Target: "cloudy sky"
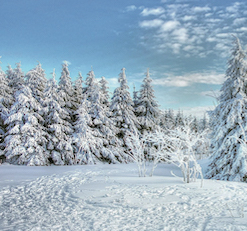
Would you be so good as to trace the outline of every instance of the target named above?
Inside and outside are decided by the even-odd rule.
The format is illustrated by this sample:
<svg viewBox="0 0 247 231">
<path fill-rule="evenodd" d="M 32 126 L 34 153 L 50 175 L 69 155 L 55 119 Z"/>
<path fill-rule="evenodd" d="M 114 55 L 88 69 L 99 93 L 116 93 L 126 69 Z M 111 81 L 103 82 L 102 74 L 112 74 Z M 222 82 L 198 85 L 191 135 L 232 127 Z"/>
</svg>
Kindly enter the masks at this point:
<svg viewBox="0 0 247 231">
<path fill-rule="evenodd" d="M 40 1 L 30 0 L 0 0 L 1 15 L 0 52 L 3 71 L 9 63 L 14 67 L 16 63 L 21 61 L 22 67 L 25 72 L 33 68 L 39 60 L 46 72 L 47 78 L 51 77 L 52 71 L 55 67 L 58 79 L 61 72 L 61 63 L 66 59 L 70 64 L 71 77 L 75 80 L 80 70 L 85 79 L 92 65 L 97 79 L 104 75 L 108 81 L 112 91 L 118 86 L 117 79 L 122 67 L 126 67 L 126 72 L 131 92 L 134 84 L 138 90 L 146 71 L 149 67 L 157 100 L 163 109 L 172 108 L 197 113 L 203 110 L 212 110 L 216 102 L 212 96 L 217 95 L 223 81 L 232 44 L 232 33 L 240 38 L 243 47 L 247 48 L 247 1 L 219 0 L 212 0 L 208 1 L 200 0 L 127 0 L 123 1 L 109 0 L 44 0 Z"/>
</svg>

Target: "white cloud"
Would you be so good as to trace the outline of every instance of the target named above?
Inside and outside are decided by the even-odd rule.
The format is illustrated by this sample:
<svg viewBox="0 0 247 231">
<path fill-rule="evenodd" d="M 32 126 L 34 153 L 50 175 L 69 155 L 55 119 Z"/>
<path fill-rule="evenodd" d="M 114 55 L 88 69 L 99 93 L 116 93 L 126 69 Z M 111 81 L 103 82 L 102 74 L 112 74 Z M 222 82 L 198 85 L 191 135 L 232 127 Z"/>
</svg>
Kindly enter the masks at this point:
<svg viewBox="0 0 247 231">
<path fill-rule="evenodd" d="M 206 12 L 211 10 L 211 8 L 207 6 L 203 6 L 205 7 L 193 7 L 192 10 L 195 14 L 196 13 Z"/>
<path fill-rule="evenodd" d="M 155 28 L 160 27 L 163 23 L 164 21 L 160 19 L 156 19 L 152 20 L 145 20 L 139 23 L 139 26 L 143 28 Z"/>
<path fill-rule="evenodd" d="M 159 15 L 159 14 L 163 8 L 146 8 L 141 13 L 145 15 L 149 15 L 153 20 L 146 20 L 139 23 L 139 26 L 146 29 L 152 29 L 152 33 L 148 34 L 146 38 L 147 43 L 142 43 L 145 45 L 152 42 L 154 44 L 148 44 L 151 49 L 156 49 L 157 52 L 167 52 L 171 51 L 175 54 L 185 55 L 186 57 L 197 56 L 202 58 L 206 57 L 210 54 L 216 54 L 216 55 L 224 58 L 229 54 L 228 50 L 231 45 L 231 36 L 228 34 L 235 33 L 241 40 L 246 37 L 247 27 L 243 24 L 247 22 L 247 19 L 244 14 L 245 10 L 247 13 L 247 5 L 238 2 L 228 7 L 222 5 L 217 7 L 205 5 L 206 6 L 199 6 L 195 3 L 194 7 L 186 0 L 187 4 L 166 4 L 165 9 L 165 14 Z M 235 10 L 238 9 L 237 13 L 233 13 L 232 6 Z M 150 14 L 153 10 L 153 15 Z M 233 16 L 237 14 L 237 17 Z"/>
<path fill-rule="evenodd" d="M 247 19 L 247 18 L 237 18 L 233 21 L 233 25 L 238 26 L 245 23 Z"/>
<path fill-rule="evenodd" d="M 238 28 L 237 31 L 242 32 L 247 32 L 247 27 L 240 27 L 242 28 Z"/>
<path fill-rule="evenodd" d="M 157 15 L 155 16 L 163 14 L 165 11 L 163 7 L 159 7 L 157 8 L 144 8 L 142 12 L 141 13 L 142 16 Z"/>
<path fill-rule="evenodd" d="M 134 5 L 129 5 L 131 6 L 127 6 L 126 9 L 127 12 L 134 11 L 138 8 Z"/>
<path fill-rule="evenodd" d="M 195 16 L 190 15 L 186 15 L 183 17 L 182 18 L 183 21 L 188 21 L 195 20 L 198 18 Z"/>
<path fill-rule="evenodd" d="M 223 38 L 229 38 L 230 36 L 230 34 L 228 33 L 220 33 L 216 34 L 216 37 Z"/>
<path fill-rule="evenodd" d="M 176 21 L 168 21 L 164 23 L 161 27 L 161 32 L 164 32 L 171 31 L 178 27 L 180 24 L 179 22 L 175 20 Z"/>
<path fill-rule="evenodd" d="M 194 73 L 192 74 L 188 74 L 181 76 L 176 76 L 159 79 L 155 79 L 153 82 L 154 85 L 175 86 L 173 87 L 186 87 L 196 83 L 205 84 L 221 85 L 224 81 L 224 74 L 208 73 Z"/>
<path fill-rule="evenodd" d="M 186 42 L 188 39 L 187 29 L 185 28 L 180 28 L 178 29 L 173 31 L 172 35 L 176 37 L 174 38 L 181 43 L 186 43 Z"/>
</svg>

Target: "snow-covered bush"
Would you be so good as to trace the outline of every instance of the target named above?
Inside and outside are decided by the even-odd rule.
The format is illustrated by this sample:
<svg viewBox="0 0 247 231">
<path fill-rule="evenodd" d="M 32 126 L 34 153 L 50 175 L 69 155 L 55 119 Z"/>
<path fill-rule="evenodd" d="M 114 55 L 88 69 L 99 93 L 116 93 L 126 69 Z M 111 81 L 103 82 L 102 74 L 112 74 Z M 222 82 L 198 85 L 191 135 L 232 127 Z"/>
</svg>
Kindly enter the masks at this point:
<svg viewBox="0 0 247 231">
<path fill-rule="evenodd" d="M 199 174 L 202 180 L 203 178 L 201 168 L 199 164 L 197 163 L 197 159 L 194 150 L 194 145 L 198 142 L 202 140 L 201 135 L 191 130 L 191 129 L 188 123 L 183 126 L 176 127 L 174 130 L 170 130 L 169 134 L 164 133 L 162 130 L 158 130 L 155 132 L 150 134 L 146 137 L 147 141 L 153 145 L 156 149 L 156 152 L 152 151 L 156 164 L 161 160 L 164 160 L 177 166 L 180 168 L 183 175 L 184 182 L 188 182 L 195 181 Z"/>
<path fill-rule="evenodd" d="M 141 139 L 139 135 L 136 133 L 131 132 L 127 132 L 125 136 L 125 143 L 129 150 L 129 154 L 131 158 L 132 161 L 137 164 L 138 167 L 139 177 L 145 177 L 146 175 L 146 170 L 147 172 L 146 166 L 145 147 L 145 139 Z"/>
</svg>

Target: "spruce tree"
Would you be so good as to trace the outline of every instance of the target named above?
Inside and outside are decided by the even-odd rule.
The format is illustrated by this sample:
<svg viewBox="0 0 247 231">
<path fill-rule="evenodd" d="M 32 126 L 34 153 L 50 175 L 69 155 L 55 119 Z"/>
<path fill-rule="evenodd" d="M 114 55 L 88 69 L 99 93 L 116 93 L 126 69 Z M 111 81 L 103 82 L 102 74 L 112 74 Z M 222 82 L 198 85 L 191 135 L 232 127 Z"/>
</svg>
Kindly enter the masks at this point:
<svg viewBox="0 0 247 231">
<path fill-rule="evenodd" d="M 123 162 L 124 160 L 121 155 L 121 150 L 118 150 L 120 145 L 120 141 L 116 136 L 118 129 L 114 126 L 114 122 L 110 116 L 110 111 L 108 106 L 104 103 L 106 98 L 102 91 L 101 91 L 98 83 L 94 81 L 94 85 L 92 89 L 90 101 L 89 114 L 91 116 L 92 122 L 91 127 L 93 131 L 94 137 L 99 140 L 98 144 L 98 148 L 101 156 L 97 157 L 104 161 L 106 161 L 110 163 Z"/>
<path fill-rule="evenodd" d="M 44 100 L 43 104 L 44 106 L 44 110 L 45 126 L 47 130 L 47 135 L 48 141 L 47 148 L 50 153 L 50 162 L 56 165 L 66 165 L 74 163 L 74 159 L 71 135 L 73 131 L 71 124 L 68 121 L 69 115 L 68 111 L 61 107 L 59 103 L 58 87 L 55 78 L 55 72 L 54 70 L 52 79 L 48 81 L 47 86 L 44 92 Z"/>
<path fill-rule="evenodd" d="M 136 110 L 136 114 L 138 119 L 141 126 L 141 131 L 142 133 L 146 131 L 154 131 L 157 127 L 159 125 L 160 115 L 161 115 L 158 104 L 155 100 L 154 91 L 152 86 L 151 84 L 152 80 L 150 77 L 149 70 L 148 68 L 146 75 L 146 76 L 143 81 L 143 83 L 139 92 L 139 97 Z"/>
<path fill-rule="evenodd" d="M 100 157 L 99 151 L 98 150 L 99 140 L 94 137 L 93 130 L 91 127 L 92 125 L 92 119 L 88 112 L 89 106 L 88 107 L 89 102 L 85 99 L 84 99 L 81 104 L 79 108 L 76 112 L 76 120 L 74 124 L 75 131 L 73 137 L 73 142 L 75 149 L 75 159 L 74 163 L 77 164 L 95 164 L 99 161 Z"/>
<path fill-rule="evenodd" d="M 76 126 L 81 123 L 80 121 L 83 116 L 87 122 L 88 120 L 87 126 L 89 126 L 91 133 L 91 139 L 95 141 L 90 140 L 91 147 L 85 152 L 89 154 L 89 149 L 95 156 L 97 160 L 105 161 L 110 163 L 123 162 L 123 159 L 120 154 L 122 152 L 118 149 L 120 145 L 120 141 L 117 139 L 116 134 L 117 129 L 114 125 L 114 123 L 110 117 L 110 111 L 108 106 L 107 93 L 107 83 L 104 79 L 101 82 L 101 84 L 96 81 L 95 76 L 93 71 L 91 70 L 88 74 L 86 81 L 87 86 L 85 92 L 86 100 L 87 100 L 78 112 L 78 122 Z M 90 121 L 86 115 L 82 115 L 82 111 L 87 112 L 90 117 Z M 84 133 L 84 139 L 88 138 L 90 134 Z M 86 105 L 89 108 L 85 109 Z M 86 126 L 85 124 L 82 126 Z M 89 158 L 90 160 L 93 158 Z M 79 135 L 76 136 L 79 137 Z"/>
<path fill-rule="evenodd" d="M 80 73 L 79 71 L 78 76 L 75 82 L 74 83 L 74 99 L 76 107 L 76 110 L 78 110 L 80 105 L 81 105 L 82 101 L 84 97 L 84 90 L 82 85 L 83 83 L 83 78 L 81 74 L 81 71 Z"/>
<path fill-rule="evenodd" d="M 12 89 L 10 88 L 8 84 L 8 80 L 6 77 L 5 73 L 2 70 L 0 65 L 0 157 L 3 153 L 2 151 L 4 148 L 4 138 L 6 131 L 6 126 L 4 123 L 8 116 L 9 110 L 14 101 Z"/>
<path fill-rule="evenodd" d="M 118 82 L 120 83 L 120 87 L 116 88 L 113 95 L 110 108 L 112 113 L 112 115 L 111 115 L 116 127 L 119 129 L 118 136 L 119 138 L 123 138 L 128 130 L 130 132 L 133 133 L 138 133 L 137 127 L 138 128 L 140 127 L 137 119 L 134 113 L 133 104 L 133 103 L 132 99 L 128 90 L 129 88 L 127 82 L 125 71 L 125 68 L 123 68 L 121 74 L 120 72 Z"/>
<path fill-rule="evenodd" d="M 17 63 L 16 66 L 17 67 L 13 70 L 10 65 L 8 66 L 7 75 L 8 80 L 10 88 L 15 92 L 21 89 L 23 86 L 25 82 L 24 79 L 24 73 L 21 68 L 21 63 Z"/>
<path fill-rule="evenodd" d="M 45 76 L 45 71 L 42 67 L 40 63 L 38 63 L 38 65 L 27 73 L 25 77 L 26 77 L 26 85 L 30 88 L 32 92 L 34 97 L 41 103 L 42 103 L 44 91 L 45 89 L 47 80 Z"/>
<path fill-rule="evenodd" d="M 68 63 L 65 61 L 62 66 L 62 72 L 60 77 L 58 86 L 59 102 L 62 107 L 67 111 L 69 115 L 68 122 L 73 123 L 74 119 L 74 115 L 76 108 L 76 103 L 74 97 L 74 89 L 72 85 L 70 74 L 68 67 Z"/>
<path fill-rule="evenodd" d="M 12 106 L 8 117 L 4 124 L 8 125 L 7 130 L 5 141 L 5 154 L 6 158 L 10 163 L 23 165 L 46 165 L 49 163 L 48 159 L 49 155 L 46 149 L 46 145 L 47 141 L 45 138 L 46 135 L 44 127 L 42 126 L 43 122 L 43 118 L 36 112 L 40 110 L 41 106 L 37 100 L 33 97 L 31 89 L 27 85 L 18 90 L 15 94 L 15 102 Z"/>
<path fill-rule="evenodd" d="M 109 100 L 110 96 L 109 98 L 109 93 L 108 89 L 109 89 L 107 80 L 106 80 L 104 76 L 102 76 L 100 82 L 99 80 L 100 86 L 100 88 L 102 95 L 101 99 L 102 103 L 108 107 L 109 107 L 110 103 Z"/>
<path fill-rule="evenodd" d="M 245 53 L 241 47 L 239 40 L 237 37 L 234 41 L 231 57 L 228 62 L 228 67 L 226 73 L 226 79 L 221 88 L 221 94 L 219 98 L 219 105 L 214 109 L 216 110 L 210 112 L 211 126 L 213 131 L 212 134 L 212 153 L 211 162 L 207 173 L 207 177 L 221 180 L 240 181 L 247 181 L 247 147 L 246 149 L 247 142 L 246 138 L 247 114 L 247 92 L 246 87 L 247 79 L 246 70 Z"/>
</svg>

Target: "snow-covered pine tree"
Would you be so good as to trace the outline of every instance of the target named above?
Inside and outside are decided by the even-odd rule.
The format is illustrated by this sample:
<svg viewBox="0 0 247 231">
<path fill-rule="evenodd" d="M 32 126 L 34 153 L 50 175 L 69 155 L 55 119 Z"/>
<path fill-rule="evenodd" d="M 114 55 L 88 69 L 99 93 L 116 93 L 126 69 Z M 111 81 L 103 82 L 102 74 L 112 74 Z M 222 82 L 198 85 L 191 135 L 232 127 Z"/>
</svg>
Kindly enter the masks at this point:
<svg viewBox="0 0 247 231">
<path fill-rule="evenodd" d="M 106 101 L 108 100 L 106 94 L 108 94 L 107 89 L 106 81 L 103 81 L 103 89 L 96 80 L 92 69 L 88 74 L 86 81 L 87 86 L 85 93 L 86 99 L 85 97 L 86 102 L 78 112 L 78 120 L 80 121 L 83 116 L 88 123 L 87 124 L 90 128 L 91 133 L 90 133 L 95 142 L 89 141 L 91 145 L 90 147 L 91 153 L 98 159 L 96 160 L 106 161 L 110 163 L 123 162 L 124 160 L 121 155 L 122 150 L 119 150 L 120 142 L 116 136 L 116 132 L 117 128 L 115 127 L 113 122 L 110 116 L 110 111 Z M 86 112 L 90 115 L 90 120 L 88 120 L 86 115 L 82 115 L 82 111 Z M 88 134 L 84 132 L 84 139 L 88 139 Z M 84 109 L 87 105 L 88 109 Z M 88 148 L 86 153 L 89 153 Z M 80 150 L 83 151 L 83 148 Z M 79 135 L 76 136 L 79 137 Z"/>
<path fill-rule="evenodd" d="M 59 102 L 60 104 L 69 114 L 68 122 L 72 123 L 74 120 L 74 115 L 76 108 L 76 103 L 74 99 L 74 89 L 72 85 L 70 74 L 68 67 L 68 62 L 64 61 L 64 62 L 62 65 L 62 72 L 60 77 L 58 86 Z"/>
<path fill-rule="evenodd" d="M 8 116 L 9 110 L 14 101 L 12 89 L 10 88 L 8 84 L 8 80 L 6 77 L 5 73 L 2 70 L 0 65 L 0 156 L 2 156 L 4 147 L 4 138 L 6 131 L 6 126 L 4 123 Z"/>
<path fill-rule="evenodd" d="M 175 127 L 183 126 L 185 121 L 184 120 L 184 116 L 182 111 L 178 110 L 178 111 L 175 118 Z"/>
<path fill-rule="evenodd" d="M 112 119 L 110 116 L 110 111 L 108 106 L 103 102 L 106 98 L 102 91 L 101 92 L 100 87 L 97 82 L 93 82 L 90 101 L 89 114 L 92 120 L 91 129 L 92 127 L 94 137 L 98 140 L 98 151 L 101 156 L 96 156 L 103 161 L 106 161 L 110 163 L 123 162 L 125 161 L 125 158 L 121 156 L 122 151 L 120 147 L 121 145 L 120 141 L 116 136 L 118 129 L 116 128 Z"/>
<path fill-rule="evenodd" d="M 89 102 L 85 99 L 84 99 L 81 104 L 79 108 L 76 112 L 76 120 L 74 124 L 75 131 L 73 137 L 73 142 L 75 149 L 75 159 L 74 163 L 77 164 L 94 164 L 98 162 L 97 153 L 100 157 L 99 153 L 98 148 L 98 140 L 94 137 L 93 133 L 93 129 L 91 128 L 92 124 L 92 119 L 90 115 L 88 110 L 89 108 Z"/>
<path fill-rule="evenodd" d="M 44 91 L 45 89 L 47 80 L 45 76 L 45 71 L 42 67 L 40 63 L 38 63 L 38 65 L 27 73 L 25 77 L 26 79 L 26 85 L 30 88 L 32 92 L 34 97 L 41 103 L 42 103 Z"/>
<path fill-rule="evenodd" d="M 102 103 L 108 107 L 110 106 L 109 97 L 110 99 L 109 94 L 109 90 L 108 92 L 109 86 L 108 88 L 108 83 L 104 76 L 102 76 L 100 82 L 99 80 L 100 86 L 100 88 L 102 95 L 101 99 Z"/>
<path fill-rule="evenodd" d="M 77 111 L 78 110 L 81 104 L 84 97 L 84 92 L 82 84 L 83 84 L 83 78 L 81 74 L 81 71 L 80 73 L 79 71 L 78 76 L 75 82 L 74 83 L 74 98 L 76 106 Z"/>
<path fill-rule="evenodd" d="M 240 181 L 247 182 L 247 142 L 246 138 L 247 118 L 247 97 L 246 93 L 247 89 L 246 87 L 247 79 L 246 70 L 245 53 L 241 47 L 240 41 L 237 37 L 234 41 L 234 48 L 233 46 L 231 57 L 228 62 L 228 68 L 226 72 L 226 79 L 221 88 L 221 94 L 219 98 L 219 105 L 214 109 L 216 110 L 210 112 L 212 132 L 212 147 L 213 147 L 210 165 L 206 176 L 209 178 L 234 181 Z"/>
<path fill-rule="evenodd" d="M 118 134 L 117 134 L 119 138 L 123 138 L 125 135 L 127 130 L 128 131 L 134 133 L 138 133 L 138 129 L 140 126 L 134 112 L 132 99 L 128 90 L 129 88 L 127 82 L 125 71 L 125 68 L 123 68 L 121 74 L 120 72 L 118 82 L 120 83 L 120 87 L 116 88 L 113 95 L 110 107 L 112 114 L 112 118 L 115 124 L 115 125 L 119 130 Z"/>
<path fill-rule="evenodd" d="M 191 122 L 190 124 L 191 130 L 197 133 L 198 131 L 199 133 L 199 127 L 198 120 L 194 115 L 194 117 Z"/>
<path fill-rule="evenodd" d="M 136 110 L 138 105 L 137 106 L 138 102 L 138 98 L 139 100 L 138 93 L 139 93 L 136 89 L 134 84 L 133 87 L 133 103 L 134 103 L 133 107 L 136 114 Z"/>
<path fill-rule="evenodd" d="M 44 127 L 42 126 L 43 122 L 43 118 L 36 112 L 41 110 L 40 109 L 41 106 L 37 100 L 33 97 L 32 92 L 28 86 L 24 86 L 15 93 L 15 102 L 12 106 L 8 117 L 4 124 L 8 125 L 5 140 L 5 154 L 7 161 L 14 164 L 37 165 L 45 165 L 49 164 L 48 157 L 49 159 L 49 155 L 46 149 L 46 145 L 47 141 L 45 138 L 46 133 Z"/>
<path fill-rule="evenodd" d="M 73 164 L 74 160 L 72 141 L 71 135 L 73 131 L 71 124 L 66 120 L 70 117 L 68 111 L 61 107 L 59 103 L 58 87 L 55 78 L 55 69 L 53 73 L 53 78 L 47 82 L 47 86 L 44 92 L 44 103 L 43 101 L 44 109 L 45 126 L 48 134 L 48 141 L 47 148 L 50 153 L 49 161 L 57 165 L 64 165 Z"/>
<path fill-rule="evenodd" d="M 140 131 L 143 133 L 146 131 L 154 131 L 160 123 L 159 119 L 160 120 L 161 113 L 159 109 L 158 103 L 153 99 L 155 99 L 154 92 L 152 85 L 151 86 L 152 79 L 150 78 L 149 69 L 147 69 L 146 77 L 144 78 L 143 83 L 139 92 L 139 97 L 136 110 L 136 114 L 141 127 Z"/>
<path fill-rule="evenodd" d="M 200 132 L 202 132 L 207 129 L 209 129 L 209 122 L 206 116 L 206 114 L 204 114 L 204 117 L 200 120 L 199 124 L 199 128 Z"/>
<path fill-rule="evenodd" d="M 175 120 L 174 111 L 171 109 L 164 111 L 162 114 L 160 122 L 160 127 L 164 129 L 165 130 L 170 130 L 174 129 L 175 125 Z"/>
<path fill-rule="evenodd" d="M 25 82 L 24 79 L 24 74 L 21 68 L 21 63 L 17 63 L 16 66 L 17 67 L 13 70 L 11 66 L 9 64 L 7 72 L 7 76 L 9 83 L 9 85 L 13 91 L 14 92 L 21 89 L 23 86 Z"/>
<path fill-rule="evenodd" d="M 85 82 L 86 86 L 84 90 L 84 94 L 86 99 L 89 101 L 91 101 L 91 98 L 93 95 L 94 88 L 93 90 L 96 81 L 95 76 L 93 69 L 92 70 L 88 72 L 87 77 Z"/>
</svg>

